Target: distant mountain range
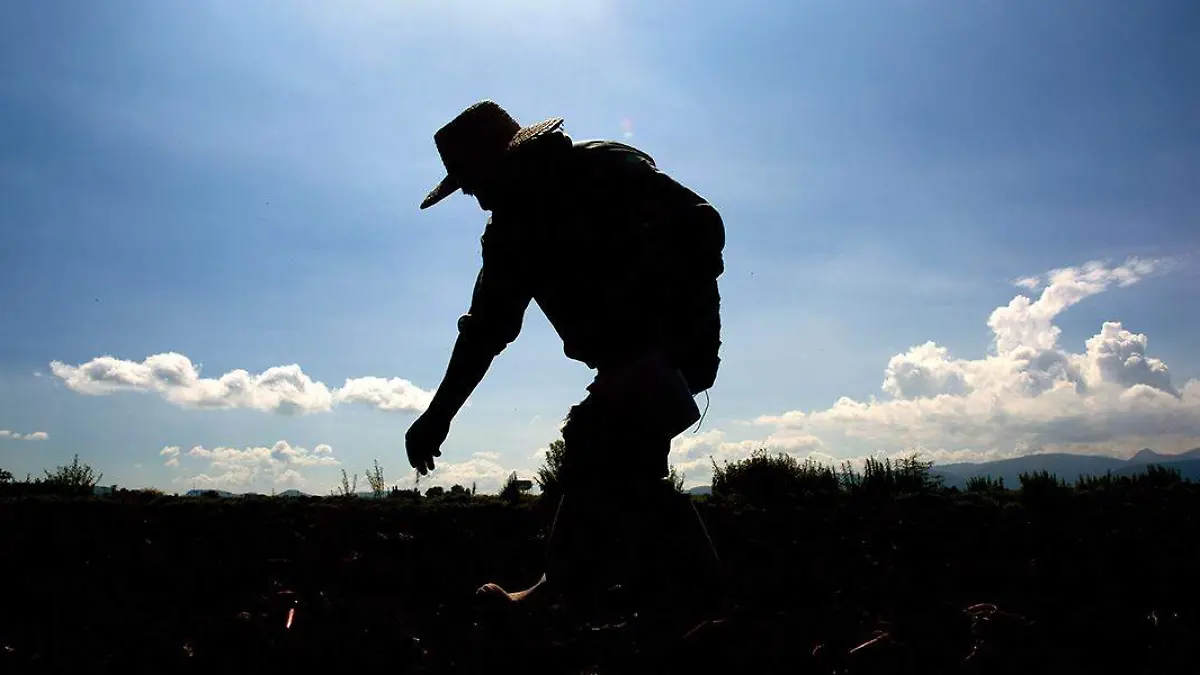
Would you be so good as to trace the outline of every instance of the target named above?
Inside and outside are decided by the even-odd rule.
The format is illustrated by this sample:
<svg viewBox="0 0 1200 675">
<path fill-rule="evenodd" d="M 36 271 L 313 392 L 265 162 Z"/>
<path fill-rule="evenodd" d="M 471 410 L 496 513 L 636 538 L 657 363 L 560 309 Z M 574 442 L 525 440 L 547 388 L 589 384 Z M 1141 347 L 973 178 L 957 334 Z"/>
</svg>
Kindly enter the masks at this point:
<svg viewBox="0 0 1200 675">
<path fill-rule="evenodd" d="M 1147 465 L 1156 464 L 1178 470 L 1183 478 L 1200 482 L 1200 448 L 1177 454 L 1160 454 L 1146 447 L 1127 460 L 1105 456 L 1058 453 L 1035 454 L 1010 459 L 979 463 L 956 463 L 933 466 L 931 474 L 942 477 L 945 486 L 963 489 L 970 478 L 985 476 L 1003 480 L 1007 488 L 1019 487 L 1019 474 L 1047 471 L 1072 484 L 1081 476 L 1102 476 L 1110 471 L 1115 475 L 1127 476 L 1145 472 Z M 689 489 L 688 493 L 694 495 L 711 494 L 711 486 L 697 486 Z"/>
<path fill-rule="evenodd" d="M 248 493 L 234 493 L 222 490 L 202 489 L 193 489 L 187 491 L 183 496 L 194 497 L 206 496 L 213 493 L 222 498 L 267 496 L 260 493 L 246 492 Z M 277 494 L 276 497 L 305 497 L 309 495 L 294 489 L 288 489 Z"/>
<path fill-rule="evenodd" d="M 1132 475 L 1144 472 L 1148 465 L 1155 464 L 1178 470 L 1183 478 L 1200 482 L 1200 448 L 1177 454 L 1161 454 L 1147 448 L 1141 450 L 1128 460 L 1104 456 L 1055 453 L 1037 454 L 997 461 L 980 463 L 957 463 L 933 466 L 931 473 L 942 476 L 946 487 L 965 488 L 968 478 L 989 476 L 995 479 L 1002 478 L 1006 487 L 1013 488 L 1019 486 L 1019 474 L 1047 471 L 1070 483 L 1082 476 L 1101 476 L 1110 471 L 1115 475 Z"/>
<path fill-rule="evenodd" d="M 196 497 L 203 496 L 213 493 L 222 498 L 265 496 L 269 496 L 258 493 L 249 492 L 245 493 L 234 493 L 222 490 L 200 489 L 194 489 L 186 491 L 183 496 Z M 300 491 L 296 489 L 288 489 L 276 494 L 275 497 L 289 498 L 310 497 L 311 495 Z M 358 492 L 355 496 L 365 499 L 375 499 L 374 492 Z"/>
</svg>

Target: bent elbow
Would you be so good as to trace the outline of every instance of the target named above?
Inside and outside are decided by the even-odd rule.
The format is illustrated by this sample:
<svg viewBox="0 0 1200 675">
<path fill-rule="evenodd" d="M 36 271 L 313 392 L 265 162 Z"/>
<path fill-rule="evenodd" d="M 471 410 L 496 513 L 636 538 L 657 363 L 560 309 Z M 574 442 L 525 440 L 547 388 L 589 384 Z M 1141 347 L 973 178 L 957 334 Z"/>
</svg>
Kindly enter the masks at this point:
<svg viewBox="0 0 1200 675">
<path fill-rule="evenodd" d="M 489 322 L 481 321 L 481 317 L 469 314 L 465 314 L 458 319 L 457 325 L 460 339 L 466 341 L 477 348 L 494 356 L 499 354 L 518 337 L 521 329 L 521 323 L 497 324 Z"/>
</svg>

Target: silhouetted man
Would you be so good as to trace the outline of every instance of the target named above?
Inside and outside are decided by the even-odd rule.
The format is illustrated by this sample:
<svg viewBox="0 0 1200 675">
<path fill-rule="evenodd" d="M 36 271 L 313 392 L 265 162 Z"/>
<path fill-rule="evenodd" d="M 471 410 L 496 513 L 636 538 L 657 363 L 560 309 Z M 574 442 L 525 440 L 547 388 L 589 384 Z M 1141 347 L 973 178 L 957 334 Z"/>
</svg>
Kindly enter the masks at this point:
<svg viewBox="0 0 1200 675">
<path fill-rule="evenodd" d="M 648 155 L 627 145 L 608 141 L 573 142 L 561 128 L 561 117 L 523 127 L 493 101 L 482 101 L 471 106 L 435 133 L 434 140 L 449 175 L 420 204 L 423 210 L 460 189 L 492 213 L 482 237 L 482 262 L 468 312 L 458 320 L 459 333 L 447 370 L 430 405 L 405 434 L 409 461 L 422 475 L 431 469 L 452 420 L 500 352 L 519 335 L 527 304 L 535 300 L 562 339 L 566 356 L 597 370 L 585 399 L 570 410 L 562 431 L 565 448 L 560 479 L 562 494 L 548 544 L 547 572 L 534 587 L 512 594 L 491 583 L 481 589 L 515 602 L 556 593 L 571 607 L 588 613 L 606 588 L 618 583 L 632 589 L 643 610 L 655 600 L 678 607 L 684 598 L 709 594 L 713 586 L 693 586 L 718 579 L 716 554 L 688 497 L 676 494 L 666 480 L 671 440 L 701 417 L 693 396 L 712 387 L 719 365 L 720 328 L 718 278 L 723 272 L 724 223 L 716 210 L 703 199 L 659 170 Z"/>
</svg>

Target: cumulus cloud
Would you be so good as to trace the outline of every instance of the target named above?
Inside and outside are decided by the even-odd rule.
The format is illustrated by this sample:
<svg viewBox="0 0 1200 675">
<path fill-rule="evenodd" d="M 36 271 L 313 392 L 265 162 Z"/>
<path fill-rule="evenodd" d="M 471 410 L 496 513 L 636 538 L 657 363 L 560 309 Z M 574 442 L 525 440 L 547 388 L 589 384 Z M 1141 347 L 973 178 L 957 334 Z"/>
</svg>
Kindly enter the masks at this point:
<svg viewBox="0 0 1200 675">
<path fill-rule="evenodd" d="M 384 411 L 424 411 L 432 399 L 432 393 L 421 389 L 407 380 L 396 378 L 386 379 L 372 376 L 353 379 L 347 379 L 342 387 L 334 391 L 334 401 L 339 402 L 360 403 L 372 406 Z"/>
<path fill-rule="evenodd" d="M 804 431 L 788 427 L 783 427 L 765 437 L 735 441 L 726 439 L 726 432 L 716 429 L 700 433 L 680 435 L 673 439 L 668 461 L 678 471 L 684 474 L 686 487 L 707 483 L 711 476 L 711 468 L 714 461 L 719 467 L 727 462 L 734 462 L 747 458 L 758 448 L 768 447 L 777 452 L 786 452 L 803 459 L 807 458 L 824 463 L 833 463 L 837 460 L 825 451 L 824 443 L 818 438 Z"/>
<path fill-rule="evenodd" d="M 24 433 L 20 433 L 4 429 L 0 429 L 0 438 L 9 438 L 15 440 L 40 441 L 48 439 L 48 433 L 43 431 Z"/>
<path fill-rule="evenodd" d="M 302 487 L 307 481 L 301 469 L 341 464 L 332 454 L 332 448 L 325 444 L 316 445 L 312 450 L 292 445 L 285 440 L 281 440 L 270 446 L 257 446 L 240 448 L 195 446 L 184 452 L 180 446 L 166 446 L 158 453 L 166 459 L 165 466 L 178 467 L 184 457 L 206 463 L 207 467 L 202 473 L 177 477 L 175 482 L 203 489 L 243 489 L 251 487 Z"/>
<path fill-rule="evenodd" d="M 437 462 L 435 469 L 428 477 L 422 478 L 422 485 L 449 487 L 456 484 L 469 488 L 474 483 L 480 493 L 497 493 L 509 477 L 515 470 L 519 478 L 532 479 L 535 470 L 507 468 L 499 462 L 500 453 L 484 451 L 473 453 L 470 459 L 459 462 Z"/>
<path fill-rule="evenodd" d="M 1052 321 L 1070 306 L 1113 287 L 1128 286 L 1161 268 L 1158 261 L 1135 259 L 1114 267 L 1100 262 L 1056 270 L 1039 277 L 1044 287 L 1036 300 L 1021 294 L 992 313 L 988 321 L 994 337 L 988 354 L 979 359 L 957 359 L 937 343 L 927 342 L 889 360 L 882 388 L 888 399 L 859 401 L 844 397 L 827 410 L 761 417 L 758 422 L 776 427 L 775 433 L 805 431 L 829 443 L 853 441 L 885 447 L 901 444 L 934 452 L 987 453 L 1077 444 L 1129 436 L 1167 435 L 1200 436 L 1200 382 L 1187 382 L 1180 390 L 1173 386 L 1166 364 L 1147 355 L 1147 336 L 1129 331 L 1119 322 L 1106 322 L 1080 353 L 1070 352 L 1058 344 L 1061 331 Z"/>
<path fill-rule="evenodd" d="M 312 379 L 296 364 L 273 367 L 256 374 L 240 369 L 233 370 L 216 378 L 201 377 L 201 367 L 182 354 L 169 352 L 150 356 L 140 362 L 103 356 L 78 365 L 70 365 L 57 361 L 50 362 L 51 372 L 77 393 L 92 395 L 104 395 L 125 391 L 152 392 L 181 407 L 216 409 L 244 408 L 283 414 L 306 414 L 330 411 L 337 403 L 355 403 L 368 405 L 384 411 L 423 411 L 428 405 L 433 395 L 404 379 L 371 377 L 346 379 L 342 387 L 334 389 Z"/>
<path fill-rule="evenodd" d="M 177 446 L 166 446 L 161 450 L 159 454 L 167 458 L 163 465 L 174 468 L 179 466 L 179 462 L 180 448 Z"/>
<path fill-rule="evenodd" d="M 1096 261 L 1014 281 L 1015 286 L 1039 293 L 1016 295 L 1009 303 L 992 311 L 987 323 L 992 332 L 991 343 L 982 359 L 955 358 L 946 347 L 930 341 L 893 356 L 885 366 L 881 397 L 858 400 L 844 396 L 825 410 L 797 410 L 757 418 L 753 423 L 771 430 L 750 440 L 728 441 L 720 431 L 676 438 L 671 457 L 677 467 L 707 474 L 710 453 L 715 459 L 740 459 L 757 447 L 769 447 L 816 459 L 892 456 L 916 451 L 938 462 L 994 460 L 1031 453 L 1056 451 L 1102 453 L 1125 457 L 1143 446 L 1170 453 L 1200 446 L 1200 380 L 1175 384 L 1166 363 L 1148 354 L 1149 339 L 1116 321 L 1108 321 L 1075 352 L 1060 344 L 1061 330 L 1053 321 L 1071 306 L 1112 288 L 1124 288 L 1167 268 L 1167 261 L 1131 259 L 1119 265 Z"/>
</svg>

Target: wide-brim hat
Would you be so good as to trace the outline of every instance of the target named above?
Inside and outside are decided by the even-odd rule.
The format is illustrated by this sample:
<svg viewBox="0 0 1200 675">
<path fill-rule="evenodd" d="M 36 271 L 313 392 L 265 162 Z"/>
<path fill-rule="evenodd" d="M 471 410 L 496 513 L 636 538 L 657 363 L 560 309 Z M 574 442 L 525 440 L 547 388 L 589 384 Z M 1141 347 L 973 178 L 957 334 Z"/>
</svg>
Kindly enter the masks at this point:
<svg viewBox="0 0 1200 675">
<path fill-rule="evenodd" d="M 522 126 L 506 111 L 493 101 L 485 100 L 473 104 L 436 132 L 434 136 L 435 143 L 448 174 L 421 202 L 420 209 L 425 209 L 444 199 L 462 187 L 462 177 L 474 175 L 483 167 L 494 164 L 508 153 L 542 135 L 557 130 L 563 123 L 563 118 L 555 117 L 527 126 Z"/>
</svg>

